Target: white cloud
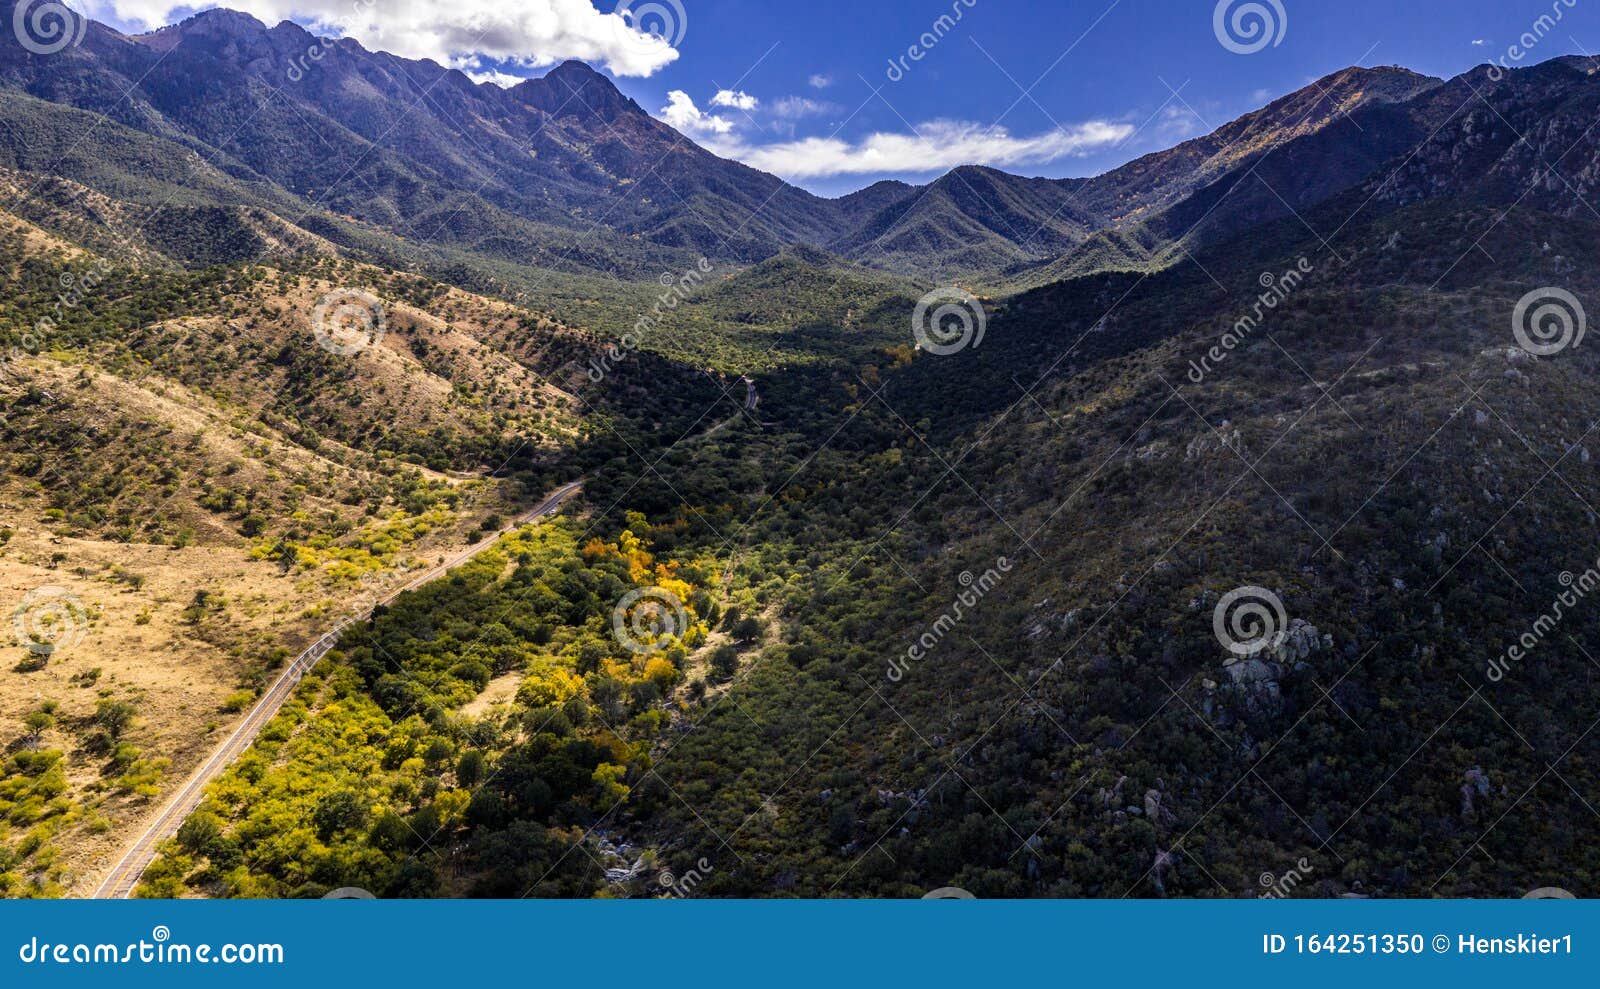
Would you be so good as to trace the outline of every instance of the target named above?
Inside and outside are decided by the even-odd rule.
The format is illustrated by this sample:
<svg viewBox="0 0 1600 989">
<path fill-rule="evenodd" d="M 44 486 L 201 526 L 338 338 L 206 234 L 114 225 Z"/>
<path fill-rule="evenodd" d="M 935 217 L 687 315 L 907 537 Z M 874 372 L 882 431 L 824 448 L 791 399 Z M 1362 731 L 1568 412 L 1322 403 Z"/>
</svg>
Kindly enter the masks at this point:
<svg viewBox="0 0 1600 989">
<path fill-rule="evenodd" d="M 1186 139 L 1199 131 L 1203 123 L 1195 112 L 1187 107 L 1169 106 L 1162 111 L 1161 120 L 1158 126 L 1159 133 L 1166 139 Z"/>
<path fill-rule="evenodd" d="M 1483 46 L 1487 44 L 1486 39 L 1475 39 L 1470 43 L 1474 46 Z"/>
<path fill-rule="evenodd" d="M 725 118 L 703 112 L 686 92 L 677 89 L 668 93 L 668 104 L 657 113 L 668 124 L 679 131 L 691 135 L 725 135 L 732 130 L 732 122 Z"/>
<path fill-rule="evenodd" d="M 651 25 L 661 36 L 638 30 L 619 14 L 601 12 L 588 0 L 453 0 L 445 4 L 434 0 L 225 0 L 220 4 L 191 0 L 87 0 L 90 16 L 108 16 L 124 25 L 150 30 L 172 22 L 202 7 L 224 6 L 253 15 L 270 26 L 289 19 L 308 25 L 316 33 L 355 38 L 368 48 L 457 67 L 476 63 L 479 56 L 533 69 L 571 58 L 597 63 L 619 76 L 649 76 L 679 57 L 673 42 L 681 39 L 687 24 Z"/>
<path fill-rule="evenodd" d="M 821 101 L 799 96 L 788 96 L 775 101 L 770 106 L 771 114 L 781 119 L 797 119 L 806 117 L 826 115 L 840 109 L 835 103 Z"/>
<path fill-rule="evenodd" d="M 478 71 L 468 68 L 462 68 L 466 75 L 476 83 L 483 84 L 492 84 L 508 90 L 525 81 L 525 77 L 513 75 L 496 70 Z"/>
<path fill-rule="evenodd" d="M 718 91 L 711 100 L 711 105 L 749 111 L 756 109 L 759 104 L 759 100 L 750 94 L 740 91 L 723 89 Z"/>
<path fill-rule="evenodd" d="M 812 87 L 818 89 L 824 89 L 830 86 L 833 81 L 830 76 L 823 74 L 814 74 L 809 77 L 808 83 Z"/>
<path fill-rule="evenodd" d="M 754 147 L 737 141 L 709 142 L 708 146 L 715 152 L 784 177 L 798 179 L 867 174 L 912 174 L 937 172 L 968 164 L 1007 166 L 1038 164 L 1085 154 L 1127 138 L 1133 131 L 1132 125 L 1095 120 L 1027 137 L 1017 137 L 1000 127 L 990 128 L 976 122 L 940 120 L 921 125 L 917 134 L 873 133 L 856 142 L 818 137 Z"/>
<path fill-rule="evenodd" d="M 1265 88 L 1258 88 L 1252 92 L 1251 97 L 1252 101 L 1258 103 L 1264 103 L 1269 100 L 1272 95 L 1272 90 Z"/>
</svg>

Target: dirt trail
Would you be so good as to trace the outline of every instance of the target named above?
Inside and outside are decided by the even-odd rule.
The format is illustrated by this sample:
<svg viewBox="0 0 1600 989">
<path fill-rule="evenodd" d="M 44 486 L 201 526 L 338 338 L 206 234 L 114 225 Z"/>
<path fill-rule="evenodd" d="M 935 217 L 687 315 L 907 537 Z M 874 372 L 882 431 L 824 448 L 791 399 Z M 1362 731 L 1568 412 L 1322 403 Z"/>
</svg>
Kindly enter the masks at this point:
<svg viewBox="0 0 1600 989">
<path fill-rule="evenodd" d="M 203 799 L 205 788 L 247 750 L 263 726 L 277 714 L 305 673 L 333 648 L 343 630 L 352 622 L 366 620 L 364 615 L 343 620 L 295 658 L 259 700 L 236 729 L 206 759 L 129 845 L 94 892 L 94 898 L 128 898 L 157 853 L 159 845 L 177 832 L 182 823 Z M 478 542 L 460 554 L 425 572 L 376 603 L 386 605 L 403 593 L 429 583 L 494 545 L 501 537 L 520 526 L 553 514 L 583 486 L 581 479 L 556 489 L 535 507 L 498 532 Z"/>
</svg>

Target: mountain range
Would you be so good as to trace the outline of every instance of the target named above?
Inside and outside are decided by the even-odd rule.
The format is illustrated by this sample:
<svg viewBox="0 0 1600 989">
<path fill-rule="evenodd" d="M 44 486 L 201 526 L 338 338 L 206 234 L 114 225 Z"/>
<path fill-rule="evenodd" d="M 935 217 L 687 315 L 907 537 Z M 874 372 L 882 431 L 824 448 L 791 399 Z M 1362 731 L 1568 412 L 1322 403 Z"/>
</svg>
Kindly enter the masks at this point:
<svg viewBox="0 0 1600 989">
<path fill-rule="evenodd" d="M 55 895 L 92 888 L 108 859 L 302 650 L 335 627 L 339 640 L 143 873 L 142 895 L 315 896 L 350 885 L 387 895 L 685 896 L 674 876 L 699 875 L 698 896 L 913 896 L 952 885 L 982 896 L 1253 896 L 1292 866 L 1306 896 L 1517 896 L 1536 887 L 1599 889 L 1600 619 L 1565 605 L 1557 634 L 1542 614 L 1594 564 L 1600 408 L 1583 304 L 1600 298 L 1600 61 L 1582 56 L 1436 79 L 1398 67 L 1346 68 L 1197 137 L 1091 178 L 1047 179 L 964 165 L 922 186 L 888 181 L 830 200 L 696 146 L 578 61 L 510 87 L 221 9 L 137 37 L 87 23 L 80 43 L 46 57 L 0 43 L 0 344 L 0 585 L 68 595 L 80 635 L 49 651 L 27 641 L 0 697 L 0 724 L 24 726 L 0 762 L 0 894 Z M 346 625 L 354 601 L 374 601 L 581 479 L 583 495 L 440 579 Z M 1239 653 L 1221 612 L 1249 596 L 1276 633 Z M 964 317 L 955 343 L 929 339 L 917 320 L 943 305 Z M 330 347 L 324 317 L 342 299 L 366 334 Z M 1544 638 L 1513 670 L 1504 657 L 1532 631 Z M 630 613 L 644 593 L 676 606 Z"/>
<path fill-rule="evenodd" d="M 185 209 L 259 207 L 291 227 L 346 248 L 408 257 L 400 239 L 493 261 L 627 277 L 652 277 L 663 259 L 699 256 L 747 264 L 802 243 L 872 267 L 938 276 L 1004 275 L 1055 263 L 1071 269 L 1105 254 L 1139 266 L 1289 209 L 1303 209 L 1353 186 L 1396 150 L 1438 126 L 1465 83 L 1448 84 L 1398 68 L 1346 69 L 1202 136 L 1090 179 L 1029 179 L 982 167 L 962 167 L 923 187 L 885 181 L 839 199 L 820 198 L 752 168 L 712 155 L 646 112 L 586 64 L 570 62 L 510 88 L 474 83 L 462 72 L 366 49 L 352 39 L 321 40 L 289 21 L 270 28 L 244 13 L 212 9 L 150 34 L 132 38 L 90 23 L 81 44 L 46 58 L 9 45 L 0 56 L 0 81 L 34 100 L 8 100 L 5 164 L 22 172 L 56 162 L 64 148 L 46 140 L 18 140 L 31 127 L 80 136 L 52 176 L 147 202 L 181 183 Z M 1307 155 L 1318 158 L 1315 181 L 1299 181 Z"/>
</svg>

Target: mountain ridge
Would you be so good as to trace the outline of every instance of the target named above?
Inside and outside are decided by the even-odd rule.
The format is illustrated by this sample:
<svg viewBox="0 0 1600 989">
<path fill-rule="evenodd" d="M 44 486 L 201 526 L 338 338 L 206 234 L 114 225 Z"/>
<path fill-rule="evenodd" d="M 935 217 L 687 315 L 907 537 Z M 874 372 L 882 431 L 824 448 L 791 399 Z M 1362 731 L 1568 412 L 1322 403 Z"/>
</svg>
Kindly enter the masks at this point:
<svg viewBox="0 0 1600 989">
<path fill-rule="evenodd" d="M 1244 143 L 1241 159 L 1297 129 L 1311 133 L 1357 107 L 1410 95 L 1440 82 L 1399 68 L 1343 69 L 1210 133 L 1088 179 L 1029 178 L 978 165 L 961 166 L 922 186 L 887 180 L 830 200 L 708 151 L 645 111 L 596 69 L 572 59 L 510 87 L 475 82 L 458 70 L 369 50 L 353 39 L 322 39 L 289 20 L 270 27 L 249 14 L 215 8 L 135 37 L 95 24 L 81 45 L 50 59 L 0 50 L 0 79 L 41 99 L 103 113 L 149 135 L 199 146 L 304 200 L 306 215 L 335 212 L 406 238 L 479 252 L 518 264 L 550 265 L 518 242 L 549 243 L 551 231 L 565 231 L 578 267 L 631 278 L 645 274 L 625 259 L 629 240 L 746 265 L 795 244 L 811 244 L 872 267 L 939 277 L 1024 268 L 1067 254 L 1098 233 L 1180 200 L 1223 170 L 1229 145 Z"/>
</svg>

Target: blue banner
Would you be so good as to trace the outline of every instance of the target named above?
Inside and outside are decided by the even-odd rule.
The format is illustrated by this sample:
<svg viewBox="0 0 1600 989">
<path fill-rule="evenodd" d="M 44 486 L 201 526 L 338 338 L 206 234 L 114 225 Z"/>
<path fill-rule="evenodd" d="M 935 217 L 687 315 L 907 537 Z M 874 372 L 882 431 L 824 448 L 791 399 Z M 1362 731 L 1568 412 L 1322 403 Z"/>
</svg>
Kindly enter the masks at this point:
<svg viewBox="0 0 1600 989">
<path fill-rule="evenodd" d="M 459 901 L 258 901 L 0 902 L 0 985 L 324 985 L 344 978 L 379 985 L 452 985 L 486 979 L 513 985 L 590 985 L 637 979 L 650 986 L 989 985 L 1129 985 L 1190 984 L 1340 986 L 1439 980 L 1441 985 L 1522 984 L 1534 980 L 1593 981 L 1600 938 L 1600 901 L 1555 899 L 1510 901 L 760 901 L 463 902 Z"/>
</svg>

